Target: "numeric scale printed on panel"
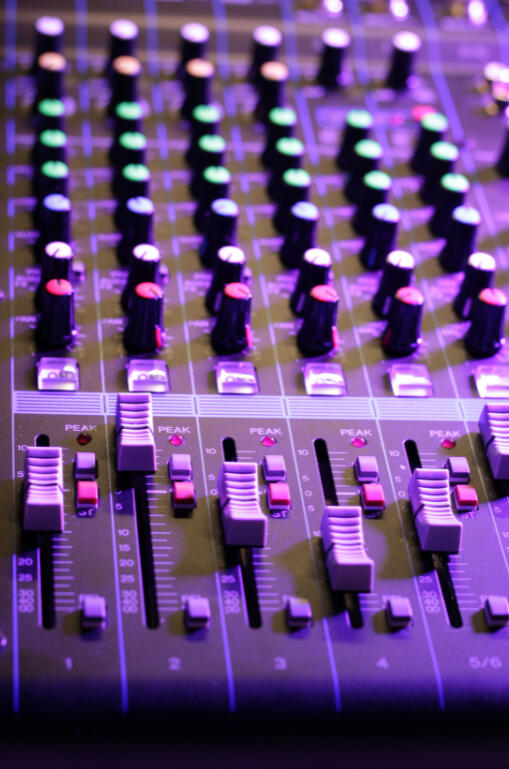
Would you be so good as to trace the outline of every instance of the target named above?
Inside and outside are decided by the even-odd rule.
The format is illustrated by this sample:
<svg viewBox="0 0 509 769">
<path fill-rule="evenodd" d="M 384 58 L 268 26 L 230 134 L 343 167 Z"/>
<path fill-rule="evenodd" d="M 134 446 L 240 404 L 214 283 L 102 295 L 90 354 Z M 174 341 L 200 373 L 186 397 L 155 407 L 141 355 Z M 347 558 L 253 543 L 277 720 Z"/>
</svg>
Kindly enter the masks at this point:
<svg viewBox="0 0 509 769">
<path fill-rule="evenodd" d="M 41 14 L 36 2 L 6 3 L 2 82 L 4 103 L 1 340 L 5 406 L 2 475 L 8 503 L 1 521 L 0 710 L 29 716 L 174 712 L 363 713 L 376 707 L 400 712 L 457 712 L 482 700 L 503 711 L 509 700 L 504 671 L 509 664 L 509 354 L 505 344 L 508 258 L 509 70 L 504 61 L 509 11 L 496 3 L 387 2 L 238 3 L 206 2 L 126 4 L 124 20 L 94 0 Z"/>
</svg>

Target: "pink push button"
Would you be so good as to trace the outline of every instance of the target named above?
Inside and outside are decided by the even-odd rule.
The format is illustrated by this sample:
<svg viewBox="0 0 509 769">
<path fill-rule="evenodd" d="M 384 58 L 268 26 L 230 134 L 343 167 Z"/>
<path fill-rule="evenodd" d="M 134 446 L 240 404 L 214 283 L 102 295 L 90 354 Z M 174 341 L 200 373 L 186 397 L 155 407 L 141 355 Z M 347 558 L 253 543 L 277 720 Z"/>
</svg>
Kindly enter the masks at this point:
<svg viewBox="0 0 509 769">
<path fill-rule="evenodd" d="M 478 506 L 478 498 L 476 490 L 474 486 L 467 484 L 459 484 L 454 487 L 453 495 L 456 509 L 459 512 L 465 512 L 475 510 Z"/>
<path fill-rule="evenodd" d="M 283 482 L 268 483 L 267 498 L 268 496 L 268 505 L 270 510 L 283 510 L 290 509 L 291 505 L 291 497 L 289 485 Z"/>
<path fill-rule="evenodd" d="M 174 509 L 183 509 L 190 510 L 196 508 L 196 493 L 193 481 L 187 480 L 185 481 L 174 481 L 172 488 L 172 501 Z"/>
<path fill-rule="evenodd" d="M 363 508 L 367 511 L 382 511 L 385 507 L 385 500 L 383 488 L 380 483 L 372 482 L 374 483 L 366 483 L 361 486 L 361 501 Z"/>
<path fill-rule="evenodd" d="M 76 484 L 76 505 L 78 509 L 97 508 L 99 503 L 99 493 L 97 481 L 85 480 L 79 480 Z"/>
</svg>

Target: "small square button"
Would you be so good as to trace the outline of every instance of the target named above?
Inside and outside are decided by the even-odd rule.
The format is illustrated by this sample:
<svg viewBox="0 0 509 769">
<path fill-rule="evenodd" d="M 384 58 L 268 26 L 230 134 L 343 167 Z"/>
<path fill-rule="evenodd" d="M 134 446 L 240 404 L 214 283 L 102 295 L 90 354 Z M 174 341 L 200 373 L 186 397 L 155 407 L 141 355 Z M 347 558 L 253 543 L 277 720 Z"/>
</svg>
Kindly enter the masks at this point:
<svg viewBox="0 0 509 769">
<path fill-rule="evenodd" d="M 379 477 L 379 471 L 376 457 L 372 456 L 365 456 L 361 455 L 356 457 L 354 465 L 354 469 L 357 480 L 360 483 L 378 481 Z"/>
<path fill-rule="evenodd" d="M 196 596 L 189 596 L 186 600 L 184 612 L 184 619 L 187 630 L 197 630 L 205 628 L 210 625 L 211 617 L 211 611 L 209 601 L 206 597 Z"/>
<path fill-rule="evenodd" d="M 383 488 L 380 483 L 367 483 L 362 485 L 361 490 L 361 502 L 364 509 L 370 511 L 374 510 L 379 511 L 383 510 L 385 507 L 385 501 Z"/>
<path fill-rule="evenodd" d="M 407 627 L 411 624 L 413 617 L 413 613 L 411 604 L 408 598 L 399 596 L 392 596 L 387 600 L 386 607 L 386 617 L 390 628 L 394 630 L 401 629 Z"/>
<path fill-rule="evenodd" d="M 104 597 L 93 594 L 86 594 L 81 597 L 81 615 L 80 622 L 82 631 L 102 629 L 106 626 L 107 612 L 106 601 Z"/>
<path fill-rule="evenodd" d="M 286 481 L 286 468 L 284 458 L 282 455 L 266 455 L 263 460 L 262 465 L 262 469 L 265 481 L 267 482 L 282 481 Z"/>
<path fill-rule="evenodd" d="M 74 474 L 76 480 L 94 480 L 97 476 L 97 462 L 95 453 L 91 452 L 79 452 L 75 455 Z"/>
<path fill-rule="evenodd" d="M 450 483 L 453 485 L 458 484 L 468 484 L 470 480 L 470 469 L 468 461 L 466 457 L 460 457 L 453 456 L 448 457 L 444 467 L 449 470 Z"/>
<path fill-rule="evenodd" d="M 269 483 L 267 492 L 268 498 L 268 505 L 270 510 L 288 510 L 291 506 L 291 496 L 289 486 L 286 482 L 276 482 L 274 483 Z"/>
<path fill-rule="evenodd" d="M 172 501 L 174 509 L 185 509 L 190 510 L 196 508 L 196 494 L 193 481 L 187 481 L 174 481 L 172 488 Z"/>
<path fill-rule="evenodd" d="M 79 480 L 76 485 L 76 505 L 78 509 L 84 509 L 97 508 L 99 503 L 99 493 L 97 481 Z"/>
<path fill-rule="evenodd" d="M 489 627 L 493 629 L 497 629 L 506 626 L 509 622 L 509 602 L 506 596 L 498 596 L 492 595 L 487 597 L 484 605 L 484 609 L 486 621 Z"/>
<path fill-rule="evenodd" d="M 294 596 L 289 596 L 286 603 L 285 612 L 287 625 L 290 630 L 297 630 L 311 626 L 312 622 L 312 609 L 308 600 Z"/>
<path fill-rule="evenodd" d="M 476 490 L 472 485 L 463 484 L 459 484 L 454 487 L 453 494 L 456 510 L 459 512 L 465 512 L 475 510 L 478 506 L 478 498 Z"/>
<path fill-rule="evenodd" d="M 191 480 L 193 476 L 191 457 L 189 454 L 172 454 L 169 461 L 168 466 L 170 480 L 176 481 L 179 480 Z"/>
</svg>

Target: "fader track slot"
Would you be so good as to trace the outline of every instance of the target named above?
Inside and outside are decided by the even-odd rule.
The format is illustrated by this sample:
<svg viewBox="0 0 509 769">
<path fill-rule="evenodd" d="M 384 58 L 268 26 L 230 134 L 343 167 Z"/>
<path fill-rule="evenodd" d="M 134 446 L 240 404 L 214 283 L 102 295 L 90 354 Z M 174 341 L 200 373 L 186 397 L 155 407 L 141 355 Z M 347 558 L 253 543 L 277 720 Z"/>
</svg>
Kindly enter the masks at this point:
<svg viewBox="0 0 509 769">
<path fill-rule="evenodd" d="M 134 496 L 135 512 L 143 589 L 146 623 L 147 627 L 153 629 L 159 627 L 160 620 L 157 602 L 157 597 L 154 568 L 152 541 L 150 528 L 147 492 L 145 475 L 141 473 L 133 473 L 131 479 Z"/>
</svg>

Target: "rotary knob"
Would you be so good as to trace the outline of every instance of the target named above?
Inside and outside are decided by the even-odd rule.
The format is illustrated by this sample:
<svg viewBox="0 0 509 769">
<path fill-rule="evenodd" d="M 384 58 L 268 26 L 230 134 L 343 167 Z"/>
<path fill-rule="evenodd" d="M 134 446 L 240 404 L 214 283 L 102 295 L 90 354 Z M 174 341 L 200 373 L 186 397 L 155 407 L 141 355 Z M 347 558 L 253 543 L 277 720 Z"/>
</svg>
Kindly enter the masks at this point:
<svg viewBox="0 0 509 769">
<path fill-rule="evenodd" d="M 323 284 L 314 286 L 311 290 L 307 300 L 304 305 L 305 315 L 297 336 L 297 345 L 302 354 L 308 357 L 313 357 L 330 354 L 337 349 L 339 341 L 336 324 L 337 320 L 339 301 L 338 293 L 333 286 Z"/>
<path fill-rule="evenodd" d="M 190 180 L 190 191 L 194 198 L 200 198 L 203 173 L 206 168 L 211 167 L 219 167 L 224 166 L 226 143 L 222 136 L 215 134 L 205 134 L 198 139 L 196 150 L 194 154 L 193 167 Z"/>
<path fill-rule="evenodd" d="M 322 34 L 322 50 L 320 67 L 317 76 L 317 82 L 321 85 L 327 88 L 337 88 L 345 85 L 348 80 L 345 65 L 346 55 L 350 47 L 351 39 L 349 34 L 343 28 L 327 28 Z"/>
<path fill-rule="evenodd" d="M 390 68 L 386 80 L 387 85 L 394 90 L 403 90 L 412 85 L 413 74 L 417 54 L 421 46 L 421 41 L 418 35 L 410 31 L 400 31 L 393 37 L 393 47 Z"/>
<path fill-rule="evenodd" d="M 372 308 L 378 315 L 384 318 L 388 317 L 390 306 L 394 297 L 398 290 L 411 285 L 415 263 L 414 257 L 408 252 L 401 250 L 394 250 L 387 255 L 377 291 L 372 300 Z"/>
<path fill-rule="evenodd" d="M 419 174 L 425 174 L 428 155 L 431 147 L 435 142 L 443 140 L 449 126 L 446 116 L 437 112 L 426 112 L 420 120 L 420 131 L 410 163 L 412 169 Z"/>
<path fill-rule="evenodd" d="M 202 136 L 211 136 L 219 134 L 221 122 L 223 115 L 221 107 L 217 104 L 201 104 L 194 107 L 191 114 L 190 129 L 190 143 L 186 153 L 186 160 L 189 165 L 194 165 L 196 152 L 198 147 L 198 142 Z M 216 163 L 207 163 L 207 165 L 213 165 Z"/>
<path fill-rule="evenodd" d="M 236 234 L 239 211 L 238 205 L 231 199 L 220 198 L 213 201 L 210 207 L 210 212 L 205 227 L 204 238 L 201 245 L 199 253 L 201 263 L 206 267 L 213 267 L 218 252 L 221 247 L 236 244 Z"/>
<path fill-rule="evenodd" d="M 204 59 L 206 55 L 210 34 L 206 26 L 198 22 L 188 22 L 181 27 L 180 32 L 180 60 L 177 69 L 177 75 L 181 80 L 185 75 L 185 69 L 188 62 L 195 59 Z"/>
<path fill-rule="evenodd" d="M 282 41 L 282 36 L 280 30 L 272 26 L 266 25 L 258 26 L 253 32 L 252 39 L 252 62 L 247 76 L 249 81 L 259 87 L 261 80 L 260 69 L 265 62 L 275 61 L 278 57 Z"/>
<path fill-rule="evenodd" d="M 113 133 L 114 143 L 116 143 L 121 135 L 125 133 L 131 133 L 142 132 L 144 114 L 142 105 L 138 102 L 134 101 L 122 101 L 115 106 L 113 118 Z"/>
<path fill-rule="evenodd" d="M 382 267 L 389 252 L 394 249 L 397 235 L 397 228 L 400 221 L 400 212 L 395 206 L 385 203 L 379 203 L 372 208 L 367 227 L 367 233 L 363 247 L 360 253 L 360 261 L 367 270 L 377 270 Z"/>
<path fill-rule="evenodd" d="M 439 237 L 446 237 L 451 221 L 451 217 L 454 210 L 458 207 L 463 205 L 467 194 L 470 188 L 470 184 L 468 180 L 464 175 L 457 173 L 449 173 L 444 175 L 440 181 L 435 208 L 435 210 L 429 222 L 429 227 L 432 233 Z"/>
<path fill-rule="evenodd" d="M 439 261 L 444 270 L 451 272 L 462 271 L 469 255 L 475 251 L 475 244 L 477 235 L 477 231 L 481 221 L 480 213 L 475 208 L 467 206 L 460 206 L 453 211 L 445 245 L 439 255 Z"/>
<path fill-rule="evenodd" d="M 39 236 L 36 242 L 35 247 L 36 258 L 41 259 L 46 245 L 50 242 L 56 240 L 68 243 L 71 243 L 71 203 L 68 197 L 58 194 L 50 194 L 43 198 L 37 216 L 40 229 Z"/>
<path fill-rule="evenodd" d="M 391 190 L 392 184 L 391 178 L 385 172 L 379 171 L 371 171 L 364 175 L 361 183 L 360 192 L 356 209 L 352 219 L 352 227 L 360 234 L 366 234 L 370 225 L 373 208 L 378 205 L 386 202 Z"/>
<path fill-rule="evenodd" d="M 259 98 L 255 110 L 255 116 L 258 121 L 262 123 L 266 123 L 268 115 L 273 108 L 285 106 L 285 99 L 286 87 L 289 76 L 288 68 L 284 63 L 276 61 L 267 61 L 260 67 Z"/>
<path fill-rule="evenodd" d="M 209 166 L 203 171 L 199 191 L 198 204 L 194 214 L 193 219 L 196 229 L 202 233 L 205 229 L 207 219 L 210 213 L 210 207 L 213 201 L 220 198 L 228 198 L 229 189 L 231 181 L 231 176 L 228 170 L 223 166 Z"/>
<path fill-rule="evenodd" d="M 60 18 L 47 15 L 37 18 L 34 25 L 35 37 L 34 50 L 35 54 L 33 69 L 35 68 L 38 57 L 42 54 L 48 52 L 55 52 L 60 53 L 63 47 L 64 23 Z"/>
<path fill-rule="evenodd" d="M 34 211 L 34 222 L 37 230 L 39 228 L 39 218 L 42 201 L 47 195 L 58 194 L 64 196 L 68 196 L 69 181 L 69 170 L 66 163 L 59 161 L 46 161 L 37 169 L 33 179 L 33 189 L 34 193 L 37 197 L 37 202 Z"/>
<path fill-rule="evenodd" d="M 46 283 L 41 294 L 41 312 L 35 334 L 36 342 L 39 348 L 44 350 L 65 349 L 73 345 L 77 335 L 74 313 L 74 290 L 69 280 L 56 278 Z"/>
<path fill-rule="evenodd" d="M 276 155 L 276 144 L 279 139 L 293 137 L 297 123 L 297 115 L 294 109 L 290 107 L 276 107 L 268 112 L 266 127 L 266 143 L 261 158 L 264 165 L 269 168 L 273 168 Z"/>
<path fill-rule="evenodd" d="M 431 145 L 427 159 L 425 172 L 425 177 L 419 193 L 423 201 L 427 203 L 436 203 L 436 197 L 441 178 L 445 175 L 453 172 L 455 164 L 459 156 L 458 148 L 454 145 L 445 141 L 438 141 Z"/>
<path fill-rule="evenodd" d="M 280 233 L 285 233 L 289 224 L 290 212 L 294 204 L 300 201 L 307 201 L 308 199 L 311 186 L 311 178 L 308 172 L 302 169 L 290 168 L 283 174 L 279 199 L 273 219 L 274 226 Z"/>
<path fill-rule="evenodd" d="M 110 99 L 107 111 L 109 117 L 114 118 L 116 107 L 123 102 L 138 102 L 138 84 L 141 71 L 141 63 L 136 57 L 130 56 L 120 56 L 113 60 L 111 67 L 111 84 Z"/>
<path fill-rule="evenodd" d="M 129 215 L 126 210 L 127 201 L 131 198 L 148 198 L 150 194 L 151 173 L 147 166 L 143 164 L 128 164 L 121 169 L 116 190 L 117 204 L 114 213 L 114 221 L 117 229 L 124 230 L 124 224 Z"/>
<path fill-rule="evenodd" d="M 114 195 L 118 186 L 120 170 L 127 165 L 132 164 L 145 164 L 147 144 L 147 140 L 144 134 L 138 131 L 129 131 L 121 134 L 112 144 L 109 155 L 111 164 L 114 166 L 113 185 L 112 184 Z"/>
<path fill-rule="evenodd" d="M 109 53 L 105 71 L 106 75 L 111 75 L 112 71 L 112 64 L 115 59 L 123 56 L 134 57 L 136 53 L 136 48 L 138 40 L 138 26 L 130 20 L 126 19 L 116 19 L 109 25 Z"/>
<path fill-rule="evenodd" d="M 252 346 L 252 333 L 250 323 L 251 305 L 252 297 L 250 289 L 243 283 L 237 282 L 225 285 L 216 322 L 212 330 L 210 340 L 214 351 L 219 355 L 225 355 L 239 353 Z"/>
<path fill-rule="evenodd" d="M 58 130 L 65 133 L 66 129 L 66 110 L 64 101 L 62 99 L 44 98 L 37 103 L 34 115 L 36 129 L 40 134 L 45 130 Z"/>
<path fill-rule="evenodd" d="M 184 85 L 184 100 L 181 107 L 181 114 L 184 119 L 190 120 L 192 115 L 193 109 L 199 105 L 212 103 L 212 85 L 215 72 L 214 65 L 210 61 L 200 58 L 196 58 L 188 61 L 185 66 Z"/>
<path fill-rule="evenodd" d="M 345 196 L 351 201 L 357 203 L 360 198 L 362 187 L 362 181 L 365 175 L 372 171 L 378 170 L 382 154 L 382 147 L 378 142 L 370 139 L 362 139 L 354 146 L 349 173 L 346 182 L 344 190 Z"/>
<path fill-rule="evenodd" d="M 124 343 L 128 353 L 148 353 L 160 350 L 165 345 L 165 334 L 163 322 L 163 292 L 159 285 L 153 282 L 144 282 L 136 286 L 130 300 L 128 321 L 124 333 Z"/>
<path fill-rule="evenodd" d="M 472 307 L 471 320 L 470 326 L 465 337 L 465 347 L 470 354 L 476 357 L 488 357 L 497 354 L 505 343 L 504 332 L 504 326 L 507 298 L 504 292 L 497 288 L 484 288 L 479 294 Z"/>
<path fill-rule="evenodd" d="M 130 198 L 126 203 L 123 221 L 123 228 L 122 237 L 117 246 L 117 255 L 120 262 L 127 264 L 130 260 L 133 249 L 137 244 L 151 244 L 154 242 L 153 231 L 153 221 L 155 209 L 153 202 L 148 197 L 138 196 L 140 197 Z"/>
<path fill-rule="evenodd" d="M 40 55 L 37 59 L 35 74 L 36 86 L 36 95 L 32 114 L 36 115 L 36 105 L 42 100 L 46 98 L 53 99 L 62 99 L 65 94 L 65 86 L 64 82 L 67 66 L 65 57 L 61 54 L 53 51 L 48 51 Z"/>
<path fill-rule="evenodd" d="M 404 357 L 416 353 L 422 341 L 421 334 L 421 326 L 424 298 L 421 292 L 416 287 L 408 286 L 397 290 L 390 304 L 388 316 L 388 322 L 381 339 L 382 348 L 386 354 L 392 357 Z"/>
<path fill-rule="evenodd" d="M 270 179 L 267 188 L 267 192 L 273 200 L 277 200 L 281 193 L 282 179 L 283 175 L 289 168 L 301 168 L 304 152 L 304 145 L 298 138 L 292 137 L 282 137 L 275 143 Z"/>
<path fill-rule="evenodd" d="M 468 320 L 471 316 L 474 301 L 482 290 L 486 288 L 492 288 L 494 282 L 496 266 L 495 259 L 490 254 L 481 252 L 474 252 L 468 258 L 465 270 L 465 274 L 458 293 L 453 302 L 453 308 L 455 312 L 462 320 Z"/>
<path fill-rule="evenodd" d="M 54 241 L 47 244 L 44 250 L 41 265 L 41 278 L 34 297 L 37 309 L 42 309 L 42 298 L 45 286 L 53 279 L 64 280 L 70 283 L 72 278 L 73 253 L 71 247 L 68 243 Z"/>
<path fill-rule="evenodd" d="M 373 125 L 373 117 L 369 112 L 363 109 L 352 109 L 347 113 L 340 146 L 336 160 L 337 166 L 343 170 L 349 171 L 353 165 L 354 157 L 354 148 L 360 140 L 368 139 Z"/>
<path fill-rule="evenodd" d="M 295 268 L 300 266 L 304 254 L 308 249 L 312 249 L 315 244 L 317 227 L 320 216 L 319 210 L 314 204 L 304 201 L 299 201 L 293 205 L 290 211 L 289 222 L 283 243 L 280 252 L 280 259 L 284 266 L 288 268 Z"/>
<path fill-rule="evenodd" d="M 205 304 L 208 311 L 211 315 L 217 315 L 222 301 L 225 286 L 231 283 L 243 283 L 244 271 L 246 260 L 244 252 L 239 247 L 228 245 L 222 247 L 217 251 L 214 263 L 214 269 L 211 283 L 206 295 Z"/>
<path fill-rule="evenodd" d="M 301 261 L 299 273 L 296 285 L 290 300 L 290 306 L 295 315 L 302 316 L 306 314 L 306 303 L 313 288 L 320 285 L 329 285 L 331 276 L 332 262 L 330 254 L 322 248 L 309 248 L 304 254 Z"/>
<path fill-rule="evenodd" d="M 150 243 L 139 243 L 133 248 L 129 264 L 129 269 L 128 278 L 121 297 L 121 303 L 123 310 L 127 313 L 130 307 L 132 297 L 136 287 L 140 284 L 150 283 L 151 284 L 160 284 L 160 271 L 161 258 L 159 249 Z"/>
</svg>

